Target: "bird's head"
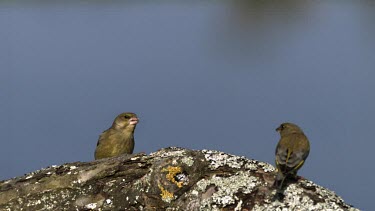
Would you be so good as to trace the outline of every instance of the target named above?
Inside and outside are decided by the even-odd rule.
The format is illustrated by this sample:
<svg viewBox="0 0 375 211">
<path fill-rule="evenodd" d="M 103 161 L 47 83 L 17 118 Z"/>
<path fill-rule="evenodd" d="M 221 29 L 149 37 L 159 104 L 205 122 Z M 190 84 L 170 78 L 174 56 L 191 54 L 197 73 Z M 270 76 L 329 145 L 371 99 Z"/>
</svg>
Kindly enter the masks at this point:
<svg viewBox="0 0 375 211">
<path fill-rule="evenodd" d="M 276 131 L 280 133 L 280 135 L 282 135 L 294 133 L 303 133 L 303 132 L 300 127 L 295 124 L 291 123 L 282 123 L 277 129 L 276 127 Z"/>
<path fill-rule="evenodd" d="M 134 129 L 136 125 L 139 121 L 139 119 L 135 113 L 127 112 L 123 113 L 122 113 L 117 116 L 113 123 L 113 127 L 117 128 L 118 129 L 127 129 L 134 130 Z"/>
</svg>

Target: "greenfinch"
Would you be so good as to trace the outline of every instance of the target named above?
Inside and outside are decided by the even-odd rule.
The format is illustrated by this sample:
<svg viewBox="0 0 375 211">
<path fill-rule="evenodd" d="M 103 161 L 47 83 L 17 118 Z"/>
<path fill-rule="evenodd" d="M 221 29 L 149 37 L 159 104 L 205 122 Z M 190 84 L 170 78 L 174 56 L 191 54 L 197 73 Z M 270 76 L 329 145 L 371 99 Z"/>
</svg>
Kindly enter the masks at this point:
<svg viewBox="0 0 375 211">
<path fill-rule="evenodd" d="M 105 158 L 118 156 L 122 154 L 132 154 L 134 149 L 134 131 L 139 120 L 136 114 L 128 112 L 126 113 L 122 113 L 117 116 L 114 121 L 111 127 L 103 132 L 100 136 L 97 145 L 95 152 L 95 160 Z"/>
<path fill-rule="evenodd" d="M 309 154 L 310 148 L 309 140 L 305 135 L 300 127 L 292 123 L 283 123 L 275 130 L 279 132 L 281 137 L 277 145 L 275 153 L 275 159 L 278 172 L 276 177 L 275 184 L 280 191 L 283 187 L 283 183 L 286 178 L 295 178 L 298 170 L 302 167 L 305 161 Z"/>
</svg>

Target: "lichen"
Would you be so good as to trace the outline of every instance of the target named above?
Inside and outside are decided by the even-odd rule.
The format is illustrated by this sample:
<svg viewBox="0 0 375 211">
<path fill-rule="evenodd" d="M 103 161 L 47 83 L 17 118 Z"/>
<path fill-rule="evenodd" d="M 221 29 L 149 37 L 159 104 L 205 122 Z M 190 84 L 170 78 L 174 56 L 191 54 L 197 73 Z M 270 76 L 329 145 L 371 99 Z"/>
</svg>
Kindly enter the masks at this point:
<svg viewBox="0 0 375 211">
<path fill-rule="evenodd" d="M 257 163 L 253 162 L 248 162 L 244 165 L 244 169 L 247 169 L 251 171 L 255 171 L 258 170 L 258 166 Z"/>
<path fill-rule="evenodd" d="M 163 201 L 170 203 L 174 198 L 174 197 L 173 193 L 172 193 L 168 191 L 163 187 L 159 184 L 158 185 L 159 188 L 161 192 L 160 196 L 161 195 Z"/>
<path fill-rule="evenodd" d="M 183 157 L 181 160 L 181 162 L 182 162 L 188 166 L 190 167 L 193 166 L 194 163 L 194 159 L 191 157 L 190 156 L 185 156 L 187 157 Z"/>
<path fill-rule="evenodd" d="M 296 183 L 288 185 L 284 192 L 284 198 L 282 202 L 275 200 L 268 203 L 256 204 L 253 209 L 254 211 L 267 210 L 299 210 L 303 211 L 314 210 L 347 210 L 358 210 L 348 206 L 344 204 L 341 198 L 334 194 L 334 193 L 316 185 L 317 190 L 315 192 L 322 195 L 320 202 L 315 201 L 309 197 L 305 194 L 306 190 Z"/>
<path fill-rule="evenodd" d="M 288 183 L 284 192 L 284 199 L 279 201 L 274 199 L 276 190 L 270 185 L 274 182 L 275 170 L 272 165 L 243 157 L 212 150 L 190 150 L 173 147 L 159 150 L 150 156 L 142 155 L 136 155 L 132 157 L 123 157 L 86 163 L 74 163 L 48 167 L 21 177 L 0 182 L 0 210 L 58 210 L 62 209 L 71 210 L 151 210 L 155 209 L 182 210 L 274 210 L 282 211 L 295 210 L 358 210 L 343 202 L 341 198 L 334 193 L 305 179 L 300 179 L 296 182 Z M 167 209 L 165 202 L 169 203 Z"/>
<path fill-rule="evenodd" d="M 202 150 L 202 153 L 204 153 L 205 159 L 210 162 L 209 168 L 212 169 L 216 169 L 222 166 L 226 165 L 232 168 L 234 168 L 238 169 L 242 167 L 244 163 L 245 158 L 243 157 L 234 156 L 226 153 L 214 150 Z"/>
<path fill-rule="evenodd" d="M 264 172 L 271 172 L 275 171 L 275 167 L 267 163 L 263 162 L 258 162 L 258 165 L 262 168 Z"/>
<path fill-rule="evenodd" d="M 94 209 L 98 206 L 97 205 L 96 203 L 92 203 L 85 205 L 85 208 L 90 209 Z"/>
<path fill-rule="evenodd" d="M 85 182 L 93 178 L 94 177 L 100 172 L 107 168 L 109 168 L 102 165 L 92 170 L 86 171 L 81 172 L 78 177 L 78 181 L 77 181 L 78 183 Z"/>
<path fill-rule="evenodd" d="M 196 184 L 196 188 L 191 192 L 196 191 L 201 193 L 205 192 L 210 185 L 217 187 L 217 191 L 213 193 L 211 197 L 202 200 L 202 203 L 200 209 L 214 209 L 218 207 L 225 207 L 229 205 L 234 205 L 238 199 L 235 194 L 240 193 L 248 194 L 252 192 L 256 186 L 258 186 L 260 183 L 257 178 L 253 176 L 248 172 L 241 171 L 230 177 L 222 177 L 214 176 L 209 179 L 202 179 Z"/>
<path fill-rule="evenodd" d="M 175 176 L 180 173 L 182 173 L 182 169 L 183 168 L 179 167 L 168 166 L 167 168 L 163 168 L 162 171 L 163 172 L 168 172 L 166 176 L 167 179 L 178 186 L 180 189 L 183 185 L 183 182 L 178 182 L 175 180 Z"/>
<path fill-rule="evenodd" d="M 141 192 L 146 192 L 147 194 L 150 190 L 151 184 L 151 176 L 154 170 L 152 169 L 150 169 L 149 173 L 145 175 L 141 178 L 140 179 L 135 181 L 134 183 L 134 187 Z"/>
<path fill-rule="evenodd" d="M 73 170 L 77 168 L 77 166 L 71 166 L 69 167 L 71 171 L 72 170 Z"/>
<path fill-rule="evenodd" d="M 164 148 L 156 152 L 150 154 L 150 156 L 154 157 L 155 158 L 175 157 L 177 157 L 185 156 L 185 154 L 186 150 L 182 148 L 175 147 L 171 147 L 169 148 Z"/>
</svg>

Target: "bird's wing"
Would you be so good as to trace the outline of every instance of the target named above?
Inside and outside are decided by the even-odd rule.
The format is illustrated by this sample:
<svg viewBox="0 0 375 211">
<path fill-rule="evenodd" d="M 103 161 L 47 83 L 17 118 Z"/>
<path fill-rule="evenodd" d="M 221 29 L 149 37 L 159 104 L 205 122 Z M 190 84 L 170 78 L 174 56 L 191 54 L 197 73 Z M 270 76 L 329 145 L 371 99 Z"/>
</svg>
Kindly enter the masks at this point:
<svg viewBox="0 0 375 211">
<path fill-rule="evenodd" d="M 308 143 L 306 136 L 303 134 L 293 134 L 295 135 L 291 137 L 291 141 L 290 152 L 287 157 L 286 161 L 286 165 L 294 170 L 298 169 L 302 166 L 304 161 L 308 155 L 309 154 L 309 150 Z"/>
<path fill-rule="evenodd" d="M 100 135 L 98 140 L 97 145 L 98 147 L 101 143 L 102 145 L 103 140 L 105 140 L 111 133 L 111 129 L 108 129 L 106 130 Z"/>
<path fill-rule="evenodd" d="M 281 144 L 280 144 L 282 140 L 278 143 L 278 144 L 276 148 L 275 154 L 276 156 L 276 163 L 279 165 L 285 165 L 287 161 L 288 151 L 286 147 Z"/>
</svg>

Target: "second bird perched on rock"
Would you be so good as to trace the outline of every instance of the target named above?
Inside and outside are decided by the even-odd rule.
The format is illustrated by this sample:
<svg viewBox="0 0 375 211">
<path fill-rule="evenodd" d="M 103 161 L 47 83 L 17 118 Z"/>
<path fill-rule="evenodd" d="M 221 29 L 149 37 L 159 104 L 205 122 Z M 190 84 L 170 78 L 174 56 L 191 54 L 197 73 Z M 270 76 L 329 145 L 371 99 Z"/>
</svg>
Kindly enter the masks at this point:
<svg viewBox="0 0 375 211">
<path fill-rule="evenodd" d="M 139 120 L 136 114 L 128 112 L 122 113 L 117 116 L 114 121 L 111 127 L 102 133 L 99 138 L 95 152 L 95 159 L 99 159 L 118 156 L 122 154 L 132 154 L 134 149 L 134 131 L 137 124 Z"/>
<path fill-rule="evenodd" d="M 300 127 L 292 123 L 283 123 L 275 130 L 279 132 L 281 137 L 277 145 L 275 153 L 276 158 L 275 159 L 278 172 L 276 178 L 275 184 L 281 191 L 285 178 L 295 178 L 297 174 L 297 171 L 301 168 L 309 154 L 310 148 L 309 140 L 307 138 Z"/>
</svg>

